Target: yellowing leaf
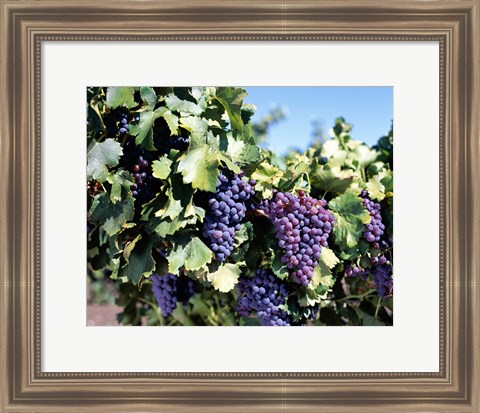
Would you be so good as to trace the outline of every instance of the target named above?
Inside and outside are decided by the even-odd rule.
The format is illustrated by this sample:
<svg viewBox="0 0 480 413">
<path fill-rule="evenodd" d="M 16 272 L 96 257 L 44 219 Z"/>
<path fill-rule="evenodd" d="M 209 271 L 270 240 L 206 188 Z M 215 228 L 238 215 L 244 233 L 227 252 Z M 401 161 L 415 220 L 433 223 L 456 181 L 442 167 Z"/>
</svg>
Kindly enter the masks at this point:
<svg viewBox="0 0 480 413">
<path fill-rule="evenodd" d="M 331 249 L 324 247 L 323 246 L 321 253 L 320 259 L 331 269 L 337 264 L 340 262 L 339 258 L 337 257 Z"/>
<path fill-rule="evenodd" d="M 241 272 L 239 265 L 243 263 L 231 264 L 229 263 L 221 265 L 216 272 L 210 273 L 208 277 L 215 289 L 221 292 L 227 293 L 233 289 L 238 282 L 238 279 Z"/>
</svg>

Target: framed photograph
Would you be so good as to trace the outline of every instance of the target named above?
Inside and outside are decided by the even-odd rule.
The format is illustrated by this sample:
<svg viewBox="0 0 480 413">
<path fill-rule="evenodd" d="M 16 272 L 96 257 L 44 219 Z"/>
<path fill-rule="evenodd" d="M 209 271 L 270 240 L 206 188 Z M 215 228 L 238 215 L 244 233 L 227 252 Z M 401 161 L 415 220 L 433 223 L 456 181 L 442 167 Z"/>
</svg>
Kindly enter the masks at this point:
<svg viewBox="0 0 480 413">
<path fill-rule="evenodd" d="M 174 411 L 479 412 L 479 264 L 475 248 L 479 239 L 478 186 L 480 46 L 480 5 L 478 1 L 391 1 L 380 4 L 366 1 L 233 2 L 50 1 L 4 1 L 1 6 L 1 154 L 4 183 L 1 187 L 0 411 L 5 412 Z"/>
</svg>

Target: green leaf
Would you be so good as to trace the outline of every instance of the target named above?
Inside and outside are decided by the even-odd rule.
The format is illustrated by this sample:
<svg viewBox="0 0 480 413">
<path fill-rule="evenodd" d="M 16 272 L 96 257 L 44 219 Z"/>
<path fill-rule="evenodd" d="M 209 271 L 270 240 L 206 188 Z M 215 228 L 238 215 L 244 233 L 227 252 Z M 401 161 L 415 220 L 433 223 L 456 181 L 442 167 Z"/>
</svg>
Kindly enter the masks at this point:
<svg viewBox="0 0 480 413">
<path fill-rule="evenodd" d="M 255 164 L 261 161 L 262 157 L 261 154 L 260 149 L 258 146 L 250 144 L 246 144 L 244 147 L 242 152 L 240 156 L 240 164 L 243 165 L 248 165 Z"/>
<path fill-rule="evenodd" d="M 156 217 L 161 217 L 165 216 L 168 217 L 172 220 L 176 218 L 181 214 L 184 209 L 182 206 L 181 201 L 176 199 L 172 195 L 172 191 L 170 188 L 167 193 L 169 198 L 166 205 L 162 209 L 158 210 L 155 214 Z"/>
<path fill-rule="evenodd" d="M 180 112 L 187 113 L 198 116 L 202 114 L 203 111 L 201 107 L 194 103 L 186 100 L 181 100 L 174 94 L 169 94 L 165 99 L 166 105 L 171 111 L 175 111 Z"/>
<path fill-rule="evenodd" d="M 260 164 L 254 172 L 251 177 L 257 181 L 255 188 L 256 191 L 261 191 L 263 199 L 267 199 L 271 197 L 274 189 L 278 188 L 279 182 L 283 175 L 283 173 L 280 169 L 269 163 L 265 161 Z"/>
<path fill-rule="evenodd" d="M 135 124 L 130 127 L 129 132 L 131 135 L 136 137 L 135 140 L 136 145 L 140 146 L 148 150 L 154 150 L 155 148 L 153 142 L 153 124 L 155 119 L 155 115 L 153 111 L 145 111 L 140 113 L 140 117 L 139 122 Z"/>
<path fill-rule="evenodd" d="M 239 133 L 241 133 L 243 129 L 243 123 L 241 115 L 241 110 L 243 101 L 246 97 L 248 93 L 244 90 L 239 88 L 221 87 L 217 91 L 215 98 L 224 108 L 227 113 L 229 117 L 232 128 Z"/>
<path fill-rule="evenodd" d="M 174 243 L 174 246 L 167 256 L 167 258 L 169 265 L 169 271 L 173 274 L 178 274 L 181 267 L 185 267 L 186 271 L 196 271 L 206 267 L 206 265 L 210 263 L 213 257 L 213 253 L 197 236 L 189 240 L 185 238 L 179 241 Z"/>
<path fill-rule="evenodd" d="M 273 272 L 278 278 L 282 280 L 287 278 L 289 274 L 287 266 L 281 261 L 281 255 L 283 254 L 275 254 L 274 252 L 273 260 L 271 266 L 271 268 Z"/>
<path fill-rule="evenodd" d="M 182 305 L 177 304 L 176 308 L 173 310 L 172 314 L 173 318 L 179 322 L 184 326 L 193 326 L 195 325 L 193 321 L 188 317 Z"/>
<path fill-rule="evenodd" d="M 393 179 L 391 171 L 385 170 L 376 175 L 369 179 L 368 183 L 366 185 L 368 192 L 370 198 L 379 201 L 381 201 L 387 197 L 393 196 Z"/>
<path fill-rule="evenodd" d="M 134 285 L 138 284 L 142 276 L 149 277 L 155 269 L 155 263 L 152 256 L 152 245 L 153 243 L 151 239 L 143 239 L 138 241 L 131 252 L 130 252 L 127 264 L 122 269 L 121 274 L 129 279 Z"/>
<path fill-rule="evenodd" d="M 134 207 L 132 198 L 128 198 L 114 204 L 109 202 L 109 198 L 107 193 L 101 193 L 95 197 L 90 210 L 93 219 L 99 222 L 101 226 L 109 236 L 112 236 L 119 232 L 128 221 L 133 219 L 134 211 Z"/>
<path fill-rule="evenodd" d="M 141 87 L 140 89 L 140 93 L 142 100 L 146 103 L 147 103 L 148 107 L 153 110 L 156 104 L 158 99 L 154 89 L 150 87 Z"/>
<path fill-rule="evenodd" d="M 179 122 L 180 126 L 190 132 L 194 138 L 197 137 L 203 138 L 207 134 L 208 128 L 208 122 L 204 119 L 199 117 L 193 116 L 186 117 L 180 117 Z"/>
<path fill-rule="evenodd" d="M 232 290 L 238 282 L 241 271 L 240 266 L 244 263 L 239 263 L 233 264 L 227 263 L 220 266 L 217 271 L 208 275 L 209 280 L 212 284 L 216 290 L 226 293 Z"/>
<path fill-rule="evenodd" d="M 328 192 L 344 193 L 349 187 L 353 180 L 353 176 L 347 177 L 338 177 L 329 169 L 319 166 L 316 170 L 311 176 L 311 182 L 313 186 Z"/>
<path fill-rule="evenodd" d="M 165 155 L 158 160 L 155 160 L 152 165 L 153 175 L 156 178 L 164 180 L 167 179 L 171 172 L 171 167 L 173 162 Z"/>
<path fill-rule="evenodd" d="M 165 120 L 170 130 L 171 134 L 175 136 L 178 135 L 179 121 L 178 117 L 168 110 L 169 111 L 166 111 L 161 115 Z"/>
<path fill-rule="evenodd" d="M 193 307 L 191 311 L 192 316 L 193 315 L 199 315 L 204 317 L 208 317 L 210 314 L 210 309 L 200 296 L 194 296 L 190 298 L 190 303 L 191 303 Z"/>
<path fill-rule="evenodd" d="M 335 236 L 336 243 L 340 246 L 350 248 L 357 245 L 364 230 L 364 225 L 370 221 L 370 216 L 362 204 L 362 200 L 355 195 L 349 192 L 347 192 L 329 201 L 329 208 L 333 214 L 335 219 L 333 232 Z"/>
<path fill-rule="evenodd" d="M 108 173 L 106 181 L 109 182 L 112 186 L 110 193 L 110 199 L 113 204 L 122 199 L 122 187 L 128 190 L 133 183 L 134 182 L 130 174 L 122 169 L 120 169 L 115 173 Z"/>
<path fill-rule="evenodd" d="M 309 288 L 317 290 L 319 286 L 324 286 L 323 290 L 326 291 L 333 286 L 335 281 L 333 277 L 332 273 L 329 267 L 321 260 L 314 269 L 309 287 Z"/>
<path fill-rule="evenodd" d="M 204 191 L 215 192 L 219 173 L 218 167 L 219 163 L 219 151 L 209 145 L 202 145 L 188 151 L 184 158 L 180 162 L 178 165 L 178 171 L 182 173 L 184 183 L 191 183 L 193 187 Z"/>
<path fill-rule="evenodd" d="M 125 246 L 123 252 L 123 256 L 124 258 L 128 263 L 130 255 L 136 244 L 136 243 L 142 239 L 142 235 L 138 235 L 135 239 L 130 242 L 128 242 Z"/>
<path fill-rule="evenodd" d="M 120 157 L 123 153 L 120 143 L 119 143 L 112 139 L 107 139 L 100 143 L 95 143 L 91 149 L 87 152 L 87 181 L 94 179 L 100 182 L 104 182 L 107 178 L 108 167 L 113 167 L 117 165 Z"/>
<path fill-rule="evenodd" d="M 188 225 L 193 224 L 197 221 L 197 217 L 193 217 L 189 219 L 185 219 L 182 215 L 172 220 L 167 218 L 161 222 L 155 227 L 155 231 L 160 237 L 164 237 L 168 235 L 172 235 L 181 229 L 185 228 Z"/>
<path fill-rule="evenodd" d="M 108 87 L 106 94 L 107 104 L 113 109 L 114 109 L 120 106 L 126 106 L 127 108 L 131 108 L 137 105 L 134 99 L 135 88 L 129 87 Z"/>
<path fill-rule="evenodd" d="M 381 320 L 374 316 L 370 315 L 359 308 L 357 307 L 354 309 L 363 326 L 383 326 L 385 325 Z"/>
<path fill-rule="evenodd" d="M 194 271 L 203 268 L 207 264 L 211 262 L 213 255 L 212 251 L 197 237 L 194 237 L 186 247 L 185 268 L 188 271 Z"/>
<path fill-rule="evenodd" d="M 242 154 L 245 146 L 244 142 L 240 140 L 236 140 L 230 133 L 227 137 L 228 145 L 227 152 L 226 152 L 233 162 L 240 162 L 242 159 Z"/>
</svg>

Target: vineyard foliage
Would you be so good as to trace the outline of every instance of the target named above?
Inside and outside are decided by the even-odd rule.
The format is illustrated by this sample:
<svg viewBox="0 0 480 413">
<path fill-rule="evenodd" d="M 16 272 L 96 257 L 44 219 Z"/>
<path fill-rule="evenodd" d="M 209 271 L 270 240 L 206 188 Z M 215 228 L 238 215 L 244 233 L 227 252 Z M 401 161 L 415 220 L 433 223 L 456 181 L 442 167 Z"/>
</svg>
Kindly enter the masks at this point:
<svg viewBox="0 0 480 413">
<path fill-rule="evenodd" d="M 88 274 L 91 279 L 115 286 L 117 304 L 125 309 L 117 317 L 121 324 L 239 326 L 268 325 L 351 325 L 380 326 L 393 324 L 393 130 L 371 147 L 351 137 L 352 126 L 341 117 L 336 120 L 328 140 L 316 142 L 304 152 L 292 151 L 284 157 L 261 146 L 268 133 L 269 119 L 253 124 L 252 117 L 256 109 L 243 89 L 231 87 L 92 87 L 87 89 L 87 202 Z M 278 114 L 269 120 L 278 121 Z"/>
</svg>

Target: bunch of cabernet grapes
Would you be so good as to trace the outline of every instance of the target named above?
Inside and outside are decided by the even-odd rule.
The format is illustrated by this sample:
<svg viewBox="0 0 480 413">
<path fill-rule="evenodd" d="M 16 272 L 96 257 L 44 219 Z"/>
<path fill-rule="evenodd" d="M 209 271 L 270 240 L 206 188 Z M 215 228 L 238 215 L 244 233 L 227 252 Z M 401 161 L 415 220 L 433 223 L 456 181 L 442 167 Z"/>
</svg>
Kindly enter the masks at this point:
<svg viewBox="0 0 480 413">
<path fill-rule="evenodd" d="M 146 181 L 150 175 L 148 167 L 149 163 L 143 156 L 139 156 L 136 161 L 132 167 L 132 175 L 136 182 L 131 186 L 132 194 L 135 198 L 138 196 L 141 189 L 145 187 Z"/>
<path fill-rule="evenodd" d="M 179 277 L 168 273 L 164 275 L 152 274 L 150 278 L 152 282 L 152 290 L 158 304 L 164 317 L 171 315 L 177 304 L 179 302 L 186 304 L 190 298 L 194 293 L 194 285 L 192 280 L 186 277 Z"/>
<path fill-rule="evenodd" d="M 358 277 L 364 281 L 370 276 L 379 295 L 384 299 L 393 296 L 393 286 L 392 267 L 391 262 L 383 255 L 370 259 L 373 265 L 369 268 L 363 269 L 357 266 L 349 264 L 346 265 L 344 273 L 346 277 Z"/>
<path fill-rule="evenodd" d="M 121 137 L 125 136 L 129 132 L 129 127 L 130 116 L 128 112 L 124 108 L 120 108 L 112 111 L 104 117 L 104 122 L 106 127 L 106 131 L 109 136 L 115 135 L 114 136 L 118 135 Z"/>
<path fill-rule="evenodd" d="M 214 252 L 217 258 L 220 262 L 224 262 L 230 255 L 233 249 L 234 242 L 236 231 L 241 229 L 240 223 L 245 217 L 245 213 L 247 209 L 246 203 L 254 193 L 253 187 L 247 182 L 242 179 L 244 174 L 234 175 L 229 179 L 225 174 L 221 173 L 217 182 L 216 193 L 209 200 L 209 211 L 204 222 L 203 235 L 209 242 L 210 247 Z"/>
<path fill-rule="evenodd" d="M 382 221 L 381 212 L 380 214 L 381 208 L 380 204 L 375 202 L 368 198 L 367 191 L 363 190 L 361 194 L 363 204 L 367 211 L 369 212 L 371 220 L 370 223 L 365 225 L 364 237 L 368 242 L 373 243 L 378 243 L 384 232 L 385 226 Z"/>
<path fill-rule="evenodd" d="M 328 238 L 333 226 L 334 217 L 326 208 L 326 200 L 318 200 L 305 195 L 304 191 L 299 191 L 298 197 L 289 193 L 277 193 L 273 201 L 268 202 L 263 208 L 268 215 L 275 227 L 279 247 L 285 251 L 282 260 L 292 272 L 292 277 L 298 284 L 307 285 L 313 274 L 313 270 L 318 263 L 322 246 L 326 248 Z"/>
<path fill-rule="evenodd" d="M 286 286 L 269 271 L 262 270 L 258 269 L 254 278 L 241 278 L 237 286 L 237 290 L 239 295 L 237 309 L 238 314 L 242 316 L 248 316 L 255 310 L 263 326 L 289 326 L 291 322 L 287 314 L 277 306 L 285 304 L 288 293 Z"/>
<path fill-rule="evenodd" d="M 392 297 L 393 293 L 393 289 L 392 266 L 390 265 L 385 264 L 381 265 L 377 265 L 371 268 L 372 277 L 375 284 L 375 287 L 379 295 L 383 298 L 387 298 Z"/>
<path fill-rule="evenodd" d="M 132 192 L 133 197 L 141 204 L 145 203 L 151 200 L 160 189 L 160 181 L 152 177 L 151 162 L 157 156 L 155 152 L 146 151 L 146 150 L 135 145 L 135 137 L 129 136 L 123 145 L 123 155 L 120 162 L 121 166 L 131 173 L 134 181 L 130 188 Z"/>
</svg>

